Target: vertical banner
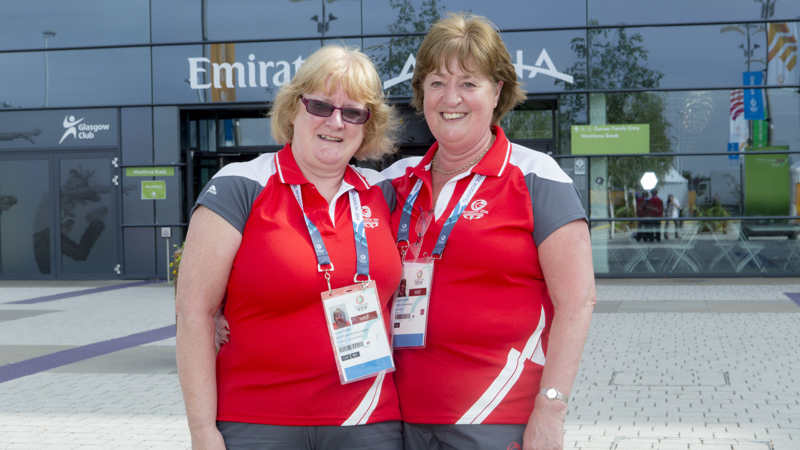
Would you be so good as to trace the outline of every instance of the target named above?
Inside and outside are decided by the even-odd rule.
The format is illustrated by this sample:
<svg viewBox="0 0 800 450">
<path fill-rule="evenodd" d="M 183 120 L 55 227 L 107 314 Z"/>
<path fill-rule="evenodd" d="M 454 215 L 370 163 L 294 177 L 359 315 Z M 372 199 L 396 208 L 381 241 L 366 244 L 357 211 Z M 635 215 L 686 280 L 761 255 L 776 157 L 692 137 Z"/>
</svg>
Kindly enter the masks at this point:
<svg viewBox="0 0 800 450">
<path fill-rule="evenodd" d="M 235 72 L 233 64 L 235 63 L 235 44 L 231 43 L 223 43 L 221 44 L 211 44 L 210 60 L 212 64 L 211 66 L 214 73 L 212 75 L 213 83 L 211 87 L 212 95 L 212 102 L 229 102 L 236 101 L 235 78 Z"/>
<path fill-rule="evenodd" d="M 780 150 L 789 150 L 789 146 L 774 146 L 746 152 L 744 168 L 745 184 L 745 199 L 744 210 L 746 216 L 781 216 L 789 214 L 791 203 L 789 157 L 785 154 L 760 154 L 761 151 Z"/>
<path fill-rule="evenodd" d="M 771 23 L 768 27 L 768 42 L 767 85 L 791 85 L 800 84 L 800 69 L 798 66 L 798 42 L 797 23 Z"/>
<path fill-rule="evenodd" d="M 728 152 L 735 153 L 729 155 L 729 160 L 739 160 L 738 152 L 743 151 L 746 146 L 749 135 L 748 124 L 744 117 L 744 93 L 742 89 L 733 89 L 730 94 L 730 126 Z"/>
<path fill-rule="evenodd" d="M 764 99 L 763 90 L 759 89 L 744 89 L 744 118 L 747 120 L 766 120 L 764 105 Z M 743 72 L 743 84 L 746 86 L 762 86 L 762 72 L 759 71 L 755 72 Z"/>
<path fill-rule="evenodd" d="M 760 148 L 767 147 L 769 138 L 768 133 L 768 122 L 765 120 L 753 120 L 753 148 Z"/>
</svg>

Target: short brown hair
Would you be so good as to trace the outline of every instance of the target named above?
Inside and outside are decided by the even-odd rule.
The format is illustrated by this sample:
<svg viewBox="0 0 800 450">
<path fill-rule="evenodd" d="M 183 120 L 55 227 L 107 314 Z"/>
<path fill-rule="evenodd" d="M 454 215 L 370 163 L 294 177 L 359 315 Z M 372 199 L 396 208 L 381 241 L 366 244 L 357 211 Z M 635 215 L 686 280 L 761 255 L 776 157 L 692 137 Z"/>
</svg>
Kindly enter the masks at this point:
<svg viewBox="0 0 800 450">
<path fill-rule="evenodd" d="M 399 122 L 394 109 L 385 102 L 381 80 L 371 60 L 357 49 L 338 45 L 326 45 L 317 50 L 308 57 L 289 83 L 282 86 L 276 97 L 270 114 L 272 135 L 275 141 L 280 143 L 292 141 L 294 134 L 293 120 L 301 106 L 301 96 L 319 91 L 331 94 L 340 85 L 347 96 L 355 101 L 366 104 L 371 116 L 364 126 L 364 138 L 354 157 L 359 160 L 378 159 L 396 150 L 396 139 Z"/>
<path fill-rule="evenodd" d="M 496 108 L 493 113 L 492 123 L 497 125 L 505 115 L 526 98 L 525 93 L 517 79 L 517 75 L 509 53 L 501 38 L 499 31 L 493 23 L 483 16 L 462 13 L 448 13 L 446 17 L 433 25 L 418 50 L 412 84 L 413 94 L 412 105 L 419 111 L 424 110 L 424 97 L 423 82 L 428 74 L 435 71 L 455 58 L 462 70 L 467 71 L 466 64 L 471 57 L 480 71 L 496 84 L 502 81 L 503 85 Z"/>
</svg>

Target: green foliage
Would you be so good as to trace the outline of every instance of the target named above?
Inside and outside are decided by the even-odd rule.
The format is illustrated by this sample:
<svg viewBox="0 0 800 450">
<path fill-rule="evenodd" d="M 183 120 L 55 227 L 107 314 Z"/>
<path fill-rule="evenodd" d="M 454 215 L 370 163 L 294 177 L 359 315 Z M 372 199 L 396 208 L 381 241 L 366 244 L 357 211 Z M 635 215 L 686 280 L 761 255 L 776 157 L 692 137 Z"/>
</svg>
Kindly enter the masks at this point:
<svg viewBox="0 0 800 450">
<path fill-rule="evenodd" d="M 390 79 L 399 76 L 408 59 L 409 53 L 415 56 L 424 36 L 396 36 L 390 38 L 387 42 L 365 48 L 369 53 L 382 77 Z M 423 0 L 418 13 L 412 4 L 411 0 L 389 0 L 392 9 L 397 11 L 397 20 L 387 27 L 387 31 L 392 34 L 421 33 L 427 32 L 432 24 L 439 20 L 445 6 L 438 7 L 439 0 Z M 384 93 L 388 96 L 412 96 L 411 84 L 406 82 L 393 86 Z"/>
<path fill-rule="evenodd" d="M 551 110 L 516 110 L 510 112 L 501 119 L 500 126 L 504 131 L 508 139 L 516 140 L 527 139 L 552 139 L 553 118 Z"/>
<path fill-rule="evenodd" d="M 723 207 L 718 199 L 714 199 L 712 205 L 698 210 L 696 212 L 696 217 L 728 217 L 729 215 L 728 211 Z M 708 232 L 715 233 L 720 231 L 725 232 L 727 229 L 727 221 L 723 220 L 712 220 L 710 221 L 701 221 L 699 227 L 699 232 Z"/>
<path fill-rule="evenodd" d="M 619 218 L 636 217 L 636 210 L 634 204 L 630 205 L 623 205 L 619 206 L 614 209 L 614 217 Z M 627 231 L 631 230 L 634 226 L 635 222 L 631 221 L 632 222 L 614 222 L 617 231 Z"/>
<path fill-rule="evenodd" d="M 175 249 L 173 255 L 173 262 L 170 263 L 171 273 L 173 281 L 177 287 L 177 280 L 179 273 L 179 269 L 182 258 L 182 254 L 184 249 L 185 242 L 180 245 L 172 244 Z"/>
</svg>

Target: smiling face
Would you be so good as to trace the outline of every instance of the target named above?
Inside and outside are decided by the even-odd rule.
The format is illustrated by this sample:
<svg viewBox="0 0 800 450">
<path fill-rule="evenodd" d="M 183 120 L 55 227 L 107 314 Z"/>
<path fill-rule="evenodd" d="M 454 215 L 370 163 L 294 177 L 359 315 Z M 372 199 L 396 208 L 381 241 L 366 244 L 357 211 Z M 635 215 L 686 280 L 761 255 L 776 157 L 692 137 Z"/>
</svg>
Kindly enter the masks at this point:
<svg viewBox="0 0 800 450">
<path fill-rule="evenodd" d="M 424 81 L 424 114 L 430 130 L 443 149 L 455 154 L 471 151 L 474 147 L 487 141 L 492 121 L 493 110 L 497 104 L 503 83 L 496 84 L 488 77 L 479 71 L 472 60 L 468 60 L 465 72 L 454 58 L 446 66 L 442 65 L 439 69 L 428 74 Z"/>
<path fill-rule="evenodd" d="M 298 100 L 299 105 L 295 116 L 292 121 L 294 132 L 292 142 L 292 149 L 296 160 L 301 169 L 308 178 L 309 170 L 316 174 L 339 172 L 343 173 L 348 162 L 360 147 L 364 136 L 364 125 L 352 124 L 342 120 L 340 110 L 336 110 L 328 117 L 320 117 L 308 113 L 302 101 Z M 364 109 L 368 109 L 365 104 L 356 102 L 348 96 L 340 86 L 329 94 L 319 91 L 305 94 L 304 98 L 324 101 L 338 107 L 350 107 Z"/>
</svg>

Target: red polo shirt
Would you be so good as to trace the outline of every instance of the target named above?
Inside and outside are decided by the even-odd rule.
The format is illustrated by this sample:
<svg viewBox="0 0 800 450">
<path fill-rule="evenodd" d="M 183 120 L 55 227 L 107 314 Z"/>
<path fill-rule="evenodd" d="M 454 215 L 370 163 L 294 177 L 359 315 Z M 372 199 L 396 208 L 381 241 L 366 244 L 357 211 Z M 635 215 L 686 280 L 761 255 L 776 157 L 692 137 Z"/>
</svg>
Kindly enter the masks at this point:
<svg viewBox="0 0 800 450">
<path fill-rule="evenodd" d="M 448 182 L 442 189 L 437 205 L 432 205 L 430 162 L 439 145 L 434 144 L 424 157 L 401 160 L 383 172 L 397 190 L 397 202 L 392 218 L 395 236 L 403 206 L 418 178 L 425 182 L 415 203 L 410 229 L 415 230 L 419 208 L 434 210 L 436 219 L 425 235 L 421 253 L 431 254 L 443 225 L 458 202 L 475 174 L 487 175 L 452 231 L 441 259 L 435 262 L 429 311 L 426 348 L 395 351 L 397 370 L 395 377 L 404 421 L 415 423 L 451 424 L 525 424 L 532 411 L 546 357 L 549 331 L 554 311 L 538 259 L 538 247 L 551 233 L 567 223 L 586 218 L 578 193 L 571 180 L 550 156 L 510 143 L 500 127 L 494 127 L 496 141 L 484 158 L 469 172 Z"/>
<path fill-rule="evenodd" d="M 301 185 L 304 212 L 319 230 L 335 269 L 331 273 L 331 287 L 336 288 L 352 285 L 356 269 L 356 252 L 347 189 L 357 189 L 361 200 L 370 260 L 370 276 L 377 284 L 387 330 L 389 326 L 389 301 L 400 280 L 400 260 L 390 229 L 390 213 L 382 190 L 370 182 L 381 178 L 378 172 L 350 167 L 346 169 L 342 187 L 330 206 L 301 172 L 288 145 L 280 152 L 261 156 L 250 162 L 225 166 L 206 186 L 197 202 L 221 215 L 242 233 L 242 242 L 235 258 L 228 285 L 225 315 L 229 322 L 232 339 L 217 356 L 218 420 L 277 425 L 351 425 L 401 419 L 392 373 L 344 385 L 340 383 L 320 294 L 328 289 L 323 273 L 318 272 L 315 252 L 299 205 L 290 188 L 291 184 Z"/>
</svg>

